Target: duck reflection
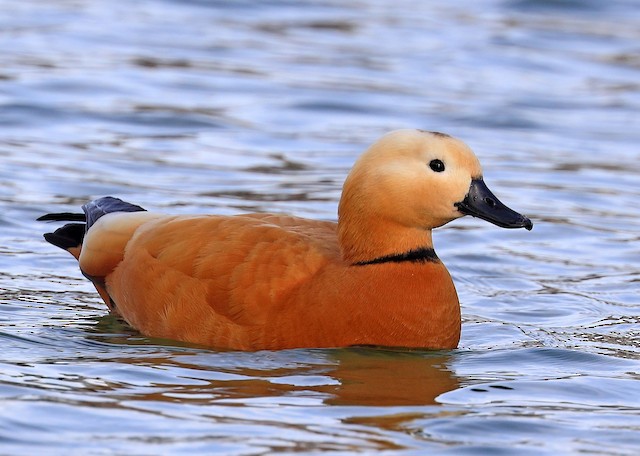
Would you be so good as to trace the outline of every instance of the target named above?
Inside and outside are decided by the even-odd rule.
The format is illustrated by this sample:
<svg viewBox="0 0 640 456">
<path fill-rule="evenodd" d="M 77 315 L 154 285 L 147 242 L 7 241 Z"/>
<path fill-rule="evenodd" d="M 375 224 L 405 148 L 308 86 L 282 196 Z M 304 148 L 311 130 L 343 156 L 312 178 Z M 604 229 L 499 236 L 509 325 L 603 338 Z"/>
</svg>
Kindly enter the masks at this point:
<svg viewBox="0 0 640 456">
<path fill-rule="evenodd" d="M 453 357 L 451 353 L 374 348 L 360 348 L 248 352 L 213 351 L 183 344 L 178 346 L 171 342 L 142 338 L 129 332 L 117 334 L 122 328 L 117 321 L 106 317 L 96 326 L 92 339 L 127 347 L 117 358 L 109 357 L 109 362 L 126 364 L 131 369 L 138 370 L 137 378 L 144 377 L 147 370 L 154 383 L 147 399 L 173 401 L 184 401 L 200 403 L 218 401 L 250 402 L 260 398 L 289 399 L 300 397 L 318 400 L 327 405 L 384 406 L 419 405 L 433 405 L 441 394 L 459 388 L 459 381 L 449 368 Z M 159 371 L 164 374 L 158 379 Z M 112 357 L 115 350 L 109 350 Z"/>
<path fill-rule="evenodd" d="M 436 397 L 459 387 L 459 382 L 447 366 L 451 356 L 443 353 L 431 353 L 423 351 L 407 351 L 372 349 L 346 349 L 331 352 L 330 356 L 337 361 L 332 371 L 328 374 L 339 383 L 333 388 L 326 389 L 334 394 L 324 402 L 329 405 L 360 405 L 383 406 L 406 405 L 427 405 L 436 404 Z"/>
</svg>

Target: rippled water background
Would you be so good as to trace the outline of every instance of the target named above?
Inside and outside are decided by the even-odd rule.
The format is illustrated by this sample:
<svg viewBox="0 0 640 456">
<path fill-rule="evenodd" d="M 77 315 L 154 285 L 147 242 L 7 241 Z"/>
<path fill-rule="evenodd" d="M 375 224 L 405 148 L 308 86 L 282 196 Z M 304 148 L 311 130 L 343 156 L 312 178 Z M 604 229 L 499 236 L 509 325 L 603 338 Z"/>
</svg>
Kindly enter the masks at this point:
<svg viewBox="0 0 640 456">
<path fill-rule="evenodd" d="M 638 454 L 640 450 L 640 152 L 640 13 L 634 0 L 491 0 L 448 2 L 399 0 L 317 1 L 0 0 L 0 454 L 221 454 L 422 452 L 549 454 Z M 109 315 L 71 257 L 44 243 L 40 234 L 49 228 L 33 220 L 45 212 L 74 210 L 88 199 L 103 195 L 119 196 L 150 209 L 179 213 L 236 213 L 246 211 L 281 211 L 322 219 L 334 219 L 343 178 L 358 154 L 382 133 L 402 126 L 449 132 L 467 141 L 482 159 L 488 183 L 504 202 L 534 219 L 534 231 L 507 231 L 466 217 L 435 233 L 436 248 L 457 282 L 464 318 L 460 349 L 437 353 L 352 349 L 243 353 L 214 351 L 143 338 Z"/>
</svg>

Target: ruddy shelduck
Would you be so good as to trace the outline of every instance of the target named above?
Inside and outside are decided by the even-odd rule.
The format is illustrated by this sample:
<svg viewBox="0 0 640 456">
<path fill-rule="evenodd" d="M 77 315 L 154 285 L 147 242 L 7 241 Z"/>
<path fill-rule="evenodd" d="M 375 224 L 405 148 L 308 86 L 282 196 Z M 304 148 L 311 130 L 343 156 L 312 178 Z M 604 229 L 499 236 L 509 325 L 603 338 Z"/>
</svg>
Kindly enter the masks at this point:
<svg viewBox="0 0 640 456">
<path fill-rule="evenodd" d="M 178 216 L 148 212 L 140 207 L 112 197 L 99 198 L 83 206 L 84 214 L 48 214 L 39 219 L 74 222 L 45 235 L 47 241 L 70 252 L 78 261 L 82 273 L 92 281 L 108 308 L 146 336 L 171 339 L 222 349 L 252 350 L 365 345 L 438 349 L 457 348 L 461 326 L 459 301 L 451 276 L 433 249 L 432 230 L 466 214 L 478 217 L 504 228 L 532 228 L 532 221 L 502 204 L 485 185 L 479 160 L 464 142 L 442 133 L 414 130 L 397 130 L 382 137 L 360 156 L 346 179 L 339 205 L 337 223 L 276 214 L 256 213 L 232 216 L 210 215 Z"/>
</svg>

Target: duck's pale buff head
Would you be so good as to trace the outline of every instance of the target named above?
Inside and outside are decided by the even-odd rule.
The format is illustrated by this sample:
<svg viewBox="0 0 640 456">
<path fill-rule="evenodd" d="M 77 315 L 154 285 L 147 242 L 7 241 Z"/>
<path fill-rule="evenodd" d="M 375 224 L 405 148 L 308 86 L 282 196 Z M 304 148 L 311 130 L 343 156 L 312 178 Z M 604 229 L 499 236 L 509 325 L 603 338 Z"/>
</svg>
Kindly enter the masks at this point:
<svg viewBox="0 0 640 456">
<path fill-rule="evenodd" d="M 398 130 L 385 135 L 362 154 L 355 164 L 345 182 L 339 208 L 339 227 L 344 256 L 359 259 L 378 253 L 361 244 L 367 242 L 367 231 L 387 231 L 386 236 L 397 236 L 399 241 L 397 249 L 385 246 L 386 254 L 401 253 L 402 248 L 414 248 L 425 247 L 420 245 L 411 246 L 411 242 L 431 242 L 430 230 L 467 214 L 482 218 L 500 226 L 512 228 L 521 227 L 531 229 L 532 224 L 527 218 L 506 207 L 491 193 L 482 180 L 482 170 L 478 159 L 468 146 L 461 141 L 445 134 L 418 130 Z M 385 234 L 378 232 L 377 237 Z M 362 252 L 363 248 L 371 253 Z"/>
</svg>

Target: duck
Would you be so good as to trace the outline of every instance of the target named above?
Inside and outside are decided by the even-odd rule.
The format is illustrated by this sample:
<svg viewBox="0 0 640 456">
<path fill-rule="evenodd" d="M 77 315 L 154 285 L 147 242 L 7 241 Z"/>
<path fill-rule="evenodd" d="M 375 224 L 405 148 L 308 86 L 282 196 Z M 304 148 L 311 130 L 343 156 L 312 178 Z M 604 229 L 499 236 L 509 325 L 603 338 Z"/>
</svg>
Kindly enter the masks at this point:
<svg viewBox="0 0 640 456">
<path fill-rule="evenodd" d="M 272 213 L 253 213 L 234 215 L 170 215 L 152 212 L 114 197 L 101 197 L 82 206 L 83 213 L 50 213 L 37 219 L 43 221 L 69 222 L 43 238 L 77 258 L 81 273 L 90 280 L 110 311 L 147 337 L 173 340 L 217 349 L 246 351 L 365 346 L 444 350 L 458 347 L 461 329 L 461 307 L 452 277 L 435 252 L 431 231 L 468 214 L 503 228 L 533 228 L 532 220 L 504 205 L 486 185 L 478 158 L 463 141 L 444 133 L 413 129 L 390 131 L 371 145 L 355 162 L 344 183 L 338 207 L 337 223 Z"/>
</svg>

